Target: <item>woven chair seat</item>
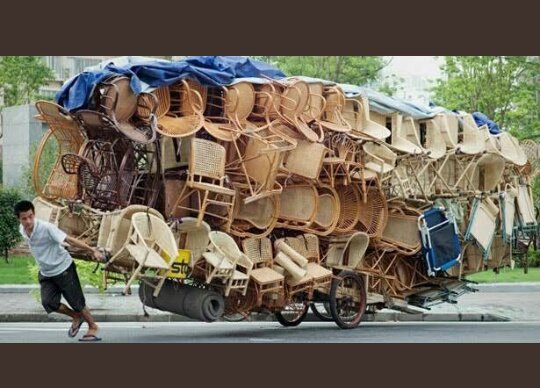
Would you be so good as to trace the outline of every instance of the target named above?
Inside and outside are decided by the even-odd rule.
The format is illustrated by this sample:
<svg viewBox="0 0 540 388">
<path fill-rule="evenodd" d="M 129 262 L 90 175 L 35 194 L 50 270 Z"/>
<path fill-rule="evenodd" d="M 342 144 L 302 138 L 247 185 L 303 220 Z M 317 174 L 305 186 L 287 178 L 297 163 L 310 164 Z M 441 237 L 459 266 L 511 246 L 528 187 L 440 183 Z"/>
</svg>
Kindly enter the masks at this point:
<svg viewBox="0 0 540 388">
<path fill-rule="evenodd" d="M 190 187 L 195 189 L 213 191 L 211 192 L 227 195 L 233 195 L 235 194 L 235 190 L 224 187 L 221 186 L 208 183 L 200 182 L 190 182 L 188 183 Z"/>
<path fill-rule="evenodd" d="M 132 257 L 140 264 L 144 262 L 143 266 L 146 268 L 164 269 L 165 270 L 169 268 L 169 266 L 165 260 L 155 251 L 151 249 L 147 250 L 143 247 L 138 245 L 128 244 L 126 247 Z"/>
<path fill-rule="evenodd" d="M 157 131 L 165 136 L 176 137 L 180 138 L 185 137 L 192 135 L 201 129 L 203 125 L 203 115 L 198 115 L 178 117 L 166 115 L 162 117 L 158 120 L 158 124 Z"/>
<path fill-rule="evenodd" d="M 265 285 L 274 283 L 279 282 L 284 280 L 284 276 L 272 269 L 267 267 L 256 269 L 251 272 L 251 277 L 253 281 L 260 285 Z"/>
</svg>

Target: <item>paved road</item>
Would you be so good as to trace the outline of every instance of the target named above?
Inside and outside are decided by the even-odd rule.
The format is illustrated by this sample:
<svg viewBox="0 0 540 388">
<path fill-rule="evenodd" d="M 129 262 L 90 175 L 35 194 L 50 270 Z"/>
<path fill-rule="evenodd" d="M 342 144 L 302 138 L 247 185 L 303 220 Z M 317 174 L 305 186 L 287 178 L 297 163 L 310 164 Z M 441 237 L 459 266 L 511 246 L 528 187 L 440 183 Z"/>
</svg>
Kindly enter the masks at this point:
<svg viewBox="0 0 540 388">
<path fill-rule="evenodd" d="M 403 322 L 363 323 L 355 330 L 340 330 L 332 323 L 306 322 L 295 328 L 283 328 L 276 322 L 206 323 L 177 322 L 165 323 L 154 322 L 150 323 L 102 323 L 100 334 L 104 339 L 103 343 L 119 342 L 130 343 L 188 343 L 199 342 L 238 343 L 321 342 L 339 343 L 362 342 L 468 342 L 472 343 L 489 342 L 540 342 L 540 321 L 532 322 L 519 322 L 467 323 L 463 322 L 449 323 Z M 0 323 L 0 342 L 78 342 L 67 337 L 68 323 Z"/>
</svg>

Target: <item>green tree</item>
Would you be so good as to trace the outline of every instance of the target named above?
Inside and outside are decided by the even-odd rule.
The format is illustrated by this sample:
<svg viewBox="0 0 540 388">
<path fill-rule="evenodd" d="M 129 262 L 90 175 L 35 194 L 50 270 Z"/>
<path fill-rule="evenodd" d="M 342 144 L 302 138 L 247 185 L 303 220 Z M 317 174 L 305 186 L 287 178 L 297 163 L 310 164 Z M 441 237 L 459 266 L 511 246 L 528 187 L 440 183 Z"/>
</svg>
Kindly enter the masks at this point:
<svg viewBox="0 0 540 388">
<path fill-rule="evenodd" d="M 52 70 L 44 63 L 40 57 L 32 56 L 0 56 L 0 91 L 3 91 L 4 106 L 10 106 L 31 103 L 38 93 L 40 87 L 44 85 L 53 78 Z"/>
<path fill-rule="evenodd" d="M 18 230 L 18 221 L 14 214 L 13 209 L 14 204 L 21 199 L 21 195 L 17 190 L 11 189 L 0 188 L 0 249 L 7 263 L 8 261 L 9 254 L 9 249 L 13 248 L 22 239 Z"/>
<path fill-rule="evenodd" d="M 482 112 L 503 127 L 508 129 L 521 139 L 540 132 L 540 104 L 539 100 L 540 90 L 540 57 L 471 56 L 447 56 L 442 68 L 447 78 L 439 80 L 434 87 L 434 101 L 438 104 L 451 109 L 458 109 L 471 112 L 476 111 Z"/>
<path fill-rule="evenodd" d="M 329 80 L 340 83 L 348 83 L 356 85 L 363 85 L 375 80 L 378 78 L 380 72 L 387 64 L 382 57 L 376 56 L 260 56 L 255 58 L 272 64 L 278 67 L 288 76 L 301 75 Z"/>
</svg>

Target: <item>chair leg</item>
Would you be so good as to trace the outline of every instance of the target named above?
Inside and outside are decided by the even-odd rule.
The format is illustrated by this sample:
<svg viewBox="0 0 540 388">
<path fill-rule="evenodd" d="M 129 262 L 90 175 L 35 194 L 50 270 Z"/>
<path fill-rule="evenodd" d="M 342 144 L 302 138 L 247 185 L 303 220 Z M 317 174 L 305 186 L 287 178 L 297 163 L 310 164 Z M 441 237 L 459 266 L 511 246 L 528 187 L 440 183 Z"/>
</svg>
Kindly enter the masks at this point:
<svg viewBox="0 0 540 388">
<path fill-rule="evenodd" d="M 141 263 L 134 272 L 128 281 L 124 289 L 123 294 L 126 295 L 129 291 L 131 285 L 136 278 L 142 270 L 143 266 L 143 263 Z"/>
<path fill-rule="evenodd" d="M 164 275 L 160 280 L 156 286 L 154 291 L 153 296 L 156 297 L 158 296 L 164 283 L 166 279 L 166 278 Z"/>
<path fill-rule="evenodd" d="M 202 223 L 205 212 L 208 205 L 208 198 L 209 192 L 207 189 L 204 193 L 203 201 L 202 202 L 200 206 L 199 213 L 197 219 L 197 227 L 199 227 Z"/>
</svg>

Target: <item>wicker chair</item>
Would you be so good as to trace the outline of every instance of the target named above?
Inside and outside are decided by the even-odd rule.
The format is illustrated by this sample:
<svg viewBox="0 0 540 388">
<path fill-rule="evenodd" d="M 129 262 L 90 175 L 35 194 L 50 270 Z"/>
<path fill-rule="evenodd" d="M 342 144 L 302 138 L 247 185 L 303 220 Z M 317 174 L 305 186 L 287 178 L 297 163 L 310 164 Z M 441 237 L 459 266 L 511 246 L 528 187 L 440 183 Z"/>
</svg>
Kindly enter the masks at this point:
<svg viewBox="0 0 540 388">
<path fill-rule="evenodd" d="M 179 248 L 191 251 L 190 252 L 190 260 L 189 265 L 192 270 L 203 256 L 203 254 L 207 249 L 210 242 L 209 238 L 209 234 L 211 230 L 209 226 L 206 222 L 202 222 L 200 226 L 197 226 L 197 219 L 189 217 L 184 217 L 176 221 L 173 222 L 171 228 L 176 239 Z"/>
<path fill-rule="evenodd" d="M 484 132 L 483 132 L 477 127 L 473 117 L 469 114 L 465 114 L 460 117 L 462 125 L 463 132 L 462 133 L 462 139 L 458 146 L 459 152 L 468 155 L 476 155 L 485 152 L 486 148 Z"/>
<path fill-rule="evenodd" d="M 247 238 L 242 241 L 243 251 L 254 264 L 254 268 L 251 272 L 251 280 L 250 285 L 254 290 L 257 296 L 257 306 L 265 306 L 270 308 L 277 304 L 279 305 L 283 303 L 284 297 L 285 277 L 281 274 L 273 269 L 273 259 L 272 244 L 269 238 Z"/>
<path fill-rule="evenodd" d="M 360 189 L 356 185 L 352 184 L 350 185 L 336 185 L 335 190 L 337 191 L 340 203 L 340 208 L 339 219 L 334 232 L 337 234 L 342 234 L 351 232 L 357 224 L 360 218 L 360 202 L 362 201 Z"/>
<path fill-rule="evenodd" d="M 363 144 L 363 150 L 365 154 L 365 168 L 370 171 L 376 173 L 380 182 L 383 182 L 390 178 L 393 171 L 396 165 L 397 155 L 389 148 L 382 143 L 367 142 Z"/>
<path fill-rule="evenodd" d="M 351 124 L 352 118 L 356 117 L 356 125 L 352 125 L 352 129 L 351 134 L 358 137 L 373 140 L 383 140 L 389 137 L 392 133 L 384 126 L 370 119 L 369 101 L 367 97 L 363 96 L 359 100 L 347 100 L 346 109 Z"/>
<path fill-rule="evenodd" d="M 310 100 L 310 89 L 308 83 L 302 80 L 294 79 L 290 79 L 280 85 L 284 88 L 279 100 L 280 104 L 280 117 L 308 140 L 312 142 L 319 142 L 323 140 L 324 135 L 320 127 L 319 133 L 315 132 L 304 120 L 304 113 L 310 110 L 309 104 Z"/>
<path fill-rule="evenodd" d="M 100 246 L 109 252 L 111 259 L 103 266 L 103 284 L 105 289 L 108 287 L 109 281 L 113 281 L 122 280 L 127 281 L 134 268 L 134 262 L 129 256 L 129 252 L 124 248 L 129 241 L 131 226 L 131 219 L 134 214 L 141 212 L 148 213 L 156 217 L 163 219 L 162 215 L 156 210 L 151 208 L 139 205 L 132 205 L 126 207 L 119 211 L 112 212 L 110 218 L 107 222 L 109 224 L 106 236 L 102 236 Z M 118 278 L 116 274 L 121 273 L 124 278 Z"/>
<path fill-rule="evenodd" d="M 157 101 L 155 97 L 146 93 L 142 93 L 137 96 L 132 91 L 129 78 L 124 76 L 113 76 L 100 84 L 95 88 L 96 114 L 103 114 L 108 117 L 116 130 L 135 142 L 147 144 L 153 142 L 156 138 L 156 121 L 155 112 L 157 108 Z M 143 112 L 140 116 L 136 113 Z"/>
<path fill-rule="evenodd" d="M 359 211 L 359 221 L 355 229 L 366 233 L 371 238 L 380 238 L 382 235 L 388 221 L 388 208 L 386 196 L 381 188 L 378 184 L 368 185 L 365 193 L 362 195 L 366 198 L 358 203 Z"/>
<path fill-rule="evenodd" d="M 290 184 L 284 187 L 280 200 L 280 210 L 277 225 L 275 226 L 289 229 L 302 230 L 310 226 L 314 221 L 317 215 L 319 203 L 319 198 L 317 188 L 313 183 L 304 183 Z"/>
<path fill-rule="evenodd" d="M 341 239 L 341 241 L 331 242 L 328 248 L 324 262 L 325 266 L 332 268 L 340 269 L 355 270 L 360 266 L 369 245 L 369 236 L 363 232 L 356 232 L 345 240 Z"/>
<path fill-rule="evenodd" d="M 242 238 L 251 237 L 256 237 L 261 238 L 270 234 L 273 230 L 277 223 L 280 212 L 280 195 L 267 196 L 252 202 L 244 203 L 243 196 L 239 193 L 236 200 L 234 220 L 231 226 L 231 234 Z"/>
<path fill-rule="evenodd" d="M 357 159 L 358 147 L 355 141 L 343 134 L 334 134 L 328 138 L 326 146 L 333 151 L 333 155 L 323 158 L 323 171 L 327 178 L 330 185 L 334 187 L 336 183 L 336 179 L 338 179 L 346 184 L 350 183 L 351 179 L 350 172 L 360 169 L 360 164 L 355 160 Z"/>
<path fill-rule="evenodd" d="M 184 138 L 193 135 L 200 130 L 203 126 L 204 119 L 203 114 L 206 105 L 207 89 L 195 81 L 191 80 L 183 80 L 178 83 L 167 87 L 163 87 L 158 89 L 154 92 L 159 101 L 159 107 L 157 111 L 158 121 L 157 131 L 165 136 L 176 138 Z"/>
<path fill-rule="evenodd" d="M 345 96 L 342 89 L 338 86 L 325 87 L 323 96 L 326 102 L 323 113 L 323 118 L 320 122 L 320 124 L 325 130 L 336 132 L 344 132 L 346 133 L 351 132 L 352 128 L 351 124 L 344 118 L 343 113 L 345 106 Z"/>
<path fill-rule="evenodd" d="M 51 200 L 56 200 L 61 199 L 72 200 L 77 197 L 78 183 L 78 177 L 73 175 L 66 175 L 62 169 L 61 162 L 61 156 L 66 153 L 78 153 L 85 139 L 84 134 L 77 121 L 73 119 L 69 113 L 57 104 L 45 101 L 37 101 L 36 106 L 39 113 L 39 118 L 48 124 L 49 129 L 43 137 L 37 149 L 32 172 L 32 179 L 35 191 L 41 197 Z M 56 142 L 57 146 L 57 156 L 55 164 L 47 177 L 42 176 L 44 169 L 41 162 L 43 154 L 51 147 L 53 138 Z"/>
<path fill-rule="evenodd" d="M 403 123 L 403 117 L 397 113 L 392 114 L 392 134 L 390 147 L 399 152 L 408 155 L 421 155 L 426 153 L 424 149 L 421 146 L 413 119 L 408 117 Z"/>
<path fill-rule="evenodd" d="M 222 282 L 213 284 L 224 288 L 224 295 L 228 296 L 231 290 L 238 290 L 246 296 L 250 275 L 253 268 L 253 263 L 238 247 L 235 241 L 225 233 L 217 231 L 213 231 L 209 233 L 210 243 L 208 252 L 203 253 L 206 268 L 205 273 L 205 283 L 212 283 L 214 279 L 218 279 Z"/>
<path fill-rule="evenodd" d="M 123 250 L 127 251 L 130 258 L 135 261 L 134 266 L 134 270 L 125 286 L 124 293 L 128 292 L 131 285 L 136 279 L 143 277 L 148 277 L 159 280 L 157 284 L 149 283 L 155 290 L 152 296 L 157 297 L 167 277 L 167 274 L 175 260 L 178 250 L 174 236 L 169 228 L 163 219 L 147 212 L 139 212 L 133 214 L 131 218 L 131 225 L 128 240 L 119 253 L 120 256 Z M 146 273 L 147 269 L 156 272 L 152 274 Z"/>
<path fill-rule="evenodd" d="M 315 218 L 310 226 L 305 230 L 311 233 L 321 236 L 326 236 L 331 234 L 335 229 L 339 221 L 340 211 L 340 203 L 339 196 L 336 190 L 329 185 L 321 184 L 317 184 L 318 198 L 318 209 Z"/>
<path fill-rule="evenodd" d="M 229 232 L 234 211 L 235 199 L 236 194 L 235 190 L 225 187 L 225 159 L 226 155 L 225 148 L 219 144 L 205 139 L 195 138 L 191 144 L 190 158 L 189 162 L 188 177 L 186 182 L 175 203 L 172 209 L 185 209 L 191 211 L 198 211 L 198 224 L 201 224 L 205 215 L 208 215 L 226 221 L 225 229 Z M 199 208 L 197 209 L 192 208 L 185 204 L 185 199 L 190 197 L 193 193 L 197 193 Z M 208 205 L 213 205 L 225 208 L 227 212 L 225 216 L 220 214 L 207 212 Z"/>
<path fill-rule="evenodd" d="M 239 82 L 229 86 L 209 88 L 206 108 L 203 125 L 206 131 L 218 140 L 229 142 L 236 140 L 249 126 L 248 118 L 254 108 L 255 102 L 255 91 L 252 83 L 246 82 Z"/>
<path fill-rule="evenodd" d="M 388 220 L 380 238 L 377 242 L 382 246 L 389 245 L 398 252 L 404 255 L 410 256 L 419 252 L 421 248 L 421 244 L 420 235 L 418 229 L 418 218 L 421 214 L 418 210 L 409 208 L 400 203 L 394 203 L 389 206 L 388 216 Z"/>
<path fill-rule="evenodd" d="M 296 148 L 286 153 L 281 168 L 282 171 L 288 174 L 292 174 L 312 180 L 318 180 L 322 167 L 323 167 L 324 159 L 329 150 L 325 145 L 318 143 L 314 143 L 303 140 L 299 140 Z"/>
</svg>

